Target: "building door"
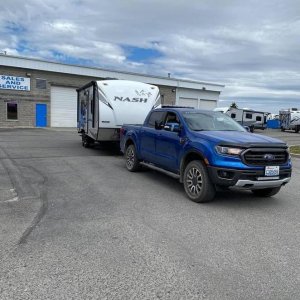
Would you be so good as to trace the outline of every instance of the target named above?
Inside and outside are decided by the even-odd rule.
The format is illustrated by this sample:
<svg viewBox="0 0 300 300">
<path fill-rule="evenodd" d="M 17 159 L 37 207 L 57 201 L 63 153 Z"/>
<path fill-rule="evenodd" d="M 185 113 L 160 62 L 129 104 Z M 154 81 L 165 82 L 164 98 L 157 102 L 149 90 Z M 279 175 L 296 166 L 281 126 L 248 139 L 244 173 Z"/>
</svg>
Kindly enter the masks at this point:
<svg viewBox="0 0 300 300">
<path fill-rule="evenodd" d="M 207 100 L 201 99 L 200 101 L 199 108 L 201 109 L 210 110 L 214 110 L 212 109 L 216 108 L 217 104 L 217 101 L 211 100 Z"/>
<path fill-rule="evenodd" d="M 75 88 L 71 88 L 58 86 L 51 86 L 51 106 L 50 127 L 72 127 L 77 128 L 77 93 Z"/>
<path fill-rule="evenodd" d="M 45 104 L 36 104 L 36 127 L 46 127 L 47 125 L 47 105 Z"/>
<path fill-rule="evenodd" d="M 194 98 L 189 98 L 179 97 L 179 105 L 182 106 L 197 108 L 198 108 L 198 99 Z"/>
</svg>

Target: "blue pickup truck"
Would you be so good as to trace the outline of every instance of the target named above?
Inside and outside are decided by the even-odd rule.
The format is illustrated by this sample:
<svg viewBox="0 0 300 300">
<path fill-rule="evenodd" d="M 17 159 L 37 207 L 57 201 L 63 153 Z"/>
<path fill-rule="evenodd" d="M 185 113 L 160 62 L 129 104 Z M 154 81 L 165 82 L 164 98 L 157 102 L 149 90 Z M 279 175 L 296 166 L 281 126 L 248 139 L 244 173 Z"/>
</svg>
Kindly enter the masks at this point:
<svg viewBox="0 0 300 300">
<path fill-rule="evenodd" d="M 136 171 L 143 166 L 162 172 L 178 179 L 184 186 L 185 192 L 190 199 L 196 202 L 207 202 L 213 199 L 218 188 L 234 188 L 251 190 L 257 196 L 269 197 L 278 193 L 281 187 L 290 181 L 292 169 L 291 161 L 287 144 L 277 139 L 248 132 L 245 128 L 223 113 L 180 107 L 162 107 L 151 111 L 146 118 L 143 125 L 124 125 L 121 130 L 120 147 L 125 156 L 127 169 L 132 172 Z"/>
</svg>

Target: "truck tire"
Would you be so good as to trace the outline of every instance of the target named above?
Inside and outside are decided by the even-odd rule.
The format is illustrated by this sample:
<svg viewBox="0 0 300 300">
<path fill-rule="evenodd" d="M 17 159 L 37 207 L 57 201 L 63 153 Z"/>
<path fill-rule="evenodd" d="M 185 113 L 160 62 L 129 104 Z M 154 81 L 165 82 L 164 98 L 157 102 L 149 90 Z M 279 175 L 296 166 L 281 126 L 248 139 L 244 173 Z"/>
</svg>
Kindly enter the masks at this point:
<svg viewBox="0 0 300 300">
<path fill-rule="evenodd" d="M 208 175 L 207 169 L 201 161 L 195 160 L 189 163 L 186 167 L 184 171 L 183 182 L 186 194 L 193 201 L 198 203 L 202 203 L 212 201 L 215 196 L 216 190 Z"/>
<path fill-rule="evenodd" d="M 279 192 L 281 188 L 282 187 L 276 187 L 272 188 L 268 188 L 255 190 L 252 190 L 252 192 L 255 196 L 262 197 L 269 197 L 273 196 Z"/>
<path fill-rule="evenodd" d="M 126 167 L 130 172 L 134 172 L 138 170 L 140 167 L 139 161 L 138 160 L 135 146 L 132 144 L 126 148 L 125 155 L 126 163 Z"/>
</svg>

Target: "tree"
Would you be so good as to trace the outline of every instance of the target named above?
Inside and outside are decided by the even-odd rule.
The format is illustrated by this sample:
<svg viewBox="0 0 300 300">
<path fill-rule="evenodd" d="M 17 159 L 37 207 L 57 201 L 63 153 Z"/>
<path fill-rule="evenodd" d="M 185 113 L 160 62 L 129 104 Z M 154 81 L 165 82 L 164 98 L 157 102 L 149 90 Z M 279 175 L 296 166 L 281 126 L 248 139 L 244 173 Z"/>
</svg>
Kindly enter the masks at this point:
<svg viewBox="0 0 300 300">
<path fill-rule="evenodd" d="M 230 108 L 236 108 L 237 110 L 238 106 L 235 102 L 232 102 L 230 106 Z"/>
</svg>

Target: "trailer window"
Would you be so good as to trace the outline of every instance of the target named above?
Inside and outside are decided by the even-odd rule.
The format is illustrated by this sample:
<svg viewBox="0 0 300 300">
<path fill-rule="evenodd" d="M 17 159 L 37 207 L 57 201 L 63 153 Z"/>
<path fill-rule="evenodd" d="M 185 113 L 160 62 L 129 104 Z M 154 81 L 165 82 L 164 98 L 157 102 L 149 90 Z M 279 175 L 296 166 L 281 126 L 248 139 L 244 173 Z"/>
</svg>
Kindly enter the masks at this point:
<svg viewBox="0 0 300 300">
<path fill-rule="evenodd" d="M 236 118 L 236 114 L 234 113 L 232 113 L 231 116 L 231 118 Z"/>
<path fill-rule="evenodd" d="M 246 113 L 246 117 L 245 115 L 246 119 L 252 119 L 252 114 L 250 113 Z"/>
<path fill-rule="evenodd" d="M 261 116 L 257 116 L 256 119 L 256 121 L 262 121 L 262 120 Z"/>
</svg>

